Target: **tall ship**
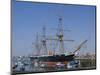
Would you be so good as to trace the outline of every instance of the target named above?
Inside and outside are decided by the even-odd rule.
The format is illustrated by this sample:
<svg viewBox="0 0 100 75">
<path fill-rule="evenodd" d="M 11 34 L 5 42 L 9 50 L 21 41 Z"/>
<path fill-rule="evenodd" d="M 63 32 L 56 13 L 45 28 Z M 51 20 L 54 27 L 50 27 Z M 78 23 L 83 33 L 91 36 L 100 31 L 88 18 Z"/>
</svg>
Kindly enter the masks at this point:
<svg viewBox="0 0 100 75">
<path fill-rule="evenodd" d="M 38 34 L 36 37 L 36 41 L 35 46 L 37 51 L 37 55 L 31 56 L 30 57 L 31 62 L 33 62 L 34 66 L 36 64 L 41 67 L 52 67 L 63 66 L 68 65 L 68 63 L 75 60 L 75 55 L 77 52 L 78 51 L 79 51 L 82 46 L 88 41 L 86 40 L 85 40 L 81 43 L 80 44 L 77 48 L 77 49 L 72 52 L 68 53 L 70 54 L 66 53 L 66 51 L 64 47 L 64 42 L 69 41 L 70 42 L 74 42 L 74 40 L 70 40 L 64 39 L 65 35 L 64 37 L 64 30 L 62 20 L 63 20 L 62 17 L 59 17 L 58 20 L 59 23 L 58 24 L 57 32 L 55 36 L 57 37 L 55 38 L 50 38 L 46 37 L 46 29 L 47 28 L 43 27 L 43 31 L 42 38 L 40 41 L 38 38 Z M 55 49 L 52 51 L 48 51 L 47 45 L 47 41 L 50 41 L 48 40 L 52 40 L 58 43 L 59 43 L 58 54 Z M 41 46 L 40 44 L 41 42 Z"/>
</svg>

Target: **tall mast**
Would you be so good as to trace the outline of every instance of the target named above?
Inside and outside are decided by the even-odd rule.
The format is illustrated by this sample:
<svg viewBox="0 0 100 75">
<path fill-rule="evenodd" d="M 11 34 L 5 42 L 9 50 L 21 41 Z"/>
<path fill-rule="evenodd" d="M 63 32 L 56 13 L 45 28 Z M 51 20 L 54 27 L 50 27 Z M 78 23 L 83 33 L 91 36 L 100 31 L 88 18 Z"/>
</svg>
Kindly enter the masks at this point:
<svg viewBox="0 0 100 75">
<path fill-rule="evenodd" d="M 59 50 L 58 54 L 65 54 L 66 50 L 65 52 L 64 45 L 64 41 L 69 41 L 73 42 L 75 40 L 72 40 L 64 39 L 64 32 L 62 20 L 62 16 L 61 18 L 60 16 L 58 20 L 59 22 L 57 30 L 57 36 L 56 34 L 57 38 L 46 38 L 46 40 L 53 40 L 57 41 L 58 44 L 57 44 L 59 48 L 58 50 Z M 54 53 L 55 55 L 55 51 L 54 49 Z M 68 29 L 67 31 L 69 31 Z"/>
<path fill-rule="evenodd" d="M 43 55 L 47 55 L 48 54 L 46 44 L 46 31 L 45 33 L 46 29 L 44 25 L 43 29 L 43 33 L 41 43 L 42 41 L 42 53 Z"/>
<path fill-rule="evenodd" d="M 31 43 L 35 46 L 36 52 L 36 54 L 34 55 L 39 56 L 40 54 L 40 48 L 41 50 L 40 46 L 40 42 L 38 41 L 40 41 L 38 35 L 38 33 L 36 33 L 36 36 L 35 43 Z"/>
<path fill-rule="evenodd" d="M 36 37 L 36 44 L 37 54 L 39 57 L 40 53 L 40 47 L 38 34 L 37 32 Z"/>
<path fill-rule="evenodd" d="M 62 18 L 60 16 L 59 20 L 58 29 L 57 38 L 58 36 L 59 46 L 59 50 L 61 54 L 64 54 L 65 53 L 64 46 L 64 41 L 63 43 L 64 39 L 63 41 L 64 34 L 63 31 Z"/>
</svg>

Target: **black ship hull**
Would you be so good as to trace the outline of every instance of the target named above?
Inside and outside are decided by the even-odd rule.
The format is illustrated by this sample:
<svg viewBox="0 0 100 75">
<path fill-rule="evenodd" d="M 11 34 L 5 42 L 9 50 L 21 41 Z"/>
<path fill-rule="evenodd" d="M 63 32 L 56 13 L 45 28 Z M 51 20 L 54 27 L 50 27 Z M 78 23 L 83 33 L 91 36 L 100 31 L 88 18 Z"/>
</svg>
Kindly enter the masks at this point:
<svg viewBox="0 0 100 75">
<path fill-rule="evenodd" d="M 61 54 L 63 55 L 57 55 L 47 56 L 35 57 L 31 57 L 29 58 L 33 61 L 37 59 L 38 61 L 49 62 L 59 62 L 70 61 L 74 60 L 74 54 L 67 55 Z"/>
</svg>

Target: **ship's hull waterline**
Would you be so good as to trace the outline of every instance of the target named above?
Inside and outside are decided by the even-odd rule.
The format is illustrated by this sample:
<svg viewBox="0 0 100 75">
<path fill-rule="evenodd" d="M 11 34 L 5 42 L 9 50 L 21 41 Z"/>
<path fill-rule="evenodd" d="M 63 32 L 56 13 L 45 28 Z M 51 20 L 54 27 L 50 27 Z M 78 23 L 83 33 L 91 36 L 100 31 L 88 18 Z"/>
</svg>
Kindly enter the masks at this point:
<svg viewBox="0 0 100 75">
<path fill-rule="evenodd" d="M 61 54 L 63 55 L 57 55 L 47 56 L 35 57 L 30 57 L 31 61 L 34 60 L 32 61 L 36 60 L 44 62 L 59 62 L 70 61 L 74 60 L 74 54 L 67 55 Z"/>
</svg>

